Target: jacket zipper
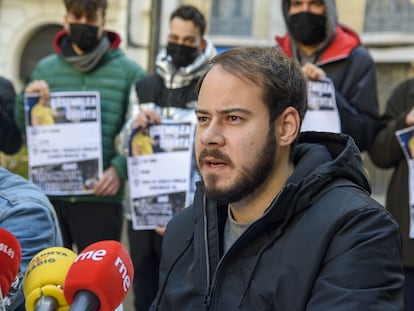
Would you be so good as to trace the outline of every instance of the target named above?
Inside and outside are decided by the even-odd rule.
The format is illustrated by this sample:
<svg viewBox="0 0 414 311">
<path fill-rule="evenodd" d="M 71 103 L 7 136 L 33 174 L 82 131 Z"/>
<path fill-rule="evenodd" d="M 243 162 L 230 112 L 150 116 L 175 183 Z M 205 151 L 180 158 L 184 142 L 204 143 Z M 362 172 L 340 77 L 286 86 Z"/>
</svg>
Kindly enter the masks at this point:
<svg viewBox="0 0 414 311">
<path fill-rule="evenodd" d="M 168 91 L 167 98 L 166 108 L 167 112 L 166 111 L 167 117 L 167 119 L 172 119 L 171 115 L 170 114 L 171 103 L 172 95 L 171 91 L 172 89 L 174 78 L 178 71 L 178 69 L 172 73 L 172 74 L 170 78 Z"/>
<path fill-rule="evenodd" d="M 206 296 L 204 300 L 204 304 L 205 304 L 207 308 L 210 307 L 212 299 L 212 298 L 216 285 L 219 272 L 219 270 L 221 270 L 223 260 L 224 260 L 226 256 L 227 258 L 226 253 L 219 261 L 216 269 L 213 275 L 211 285 L 208 285 L 208 291 Z"/>
<path fill-rule="evenodd" d="M 204 220 L 204 237 L 205 241 L 204 242 L 206 253 L 207 286 L 208 290 L 206 295 L 204 299 L 204 304 L 208 309 L 211 305 L 212 300 L 216 286 L 217 280 L 221 270 L 223 266 L 223 262 L 227 259 L 229 255 L 240 242 L 243 236 L 249 233 L 253 226 L 255 227 L 259 225 L 264 221 L 261 219 L 250 226 L 246 230 L 239 239 L 238 238 L 230 248 L 222 257 L 219 261 L 213 275 L 211 285 L 209 281 L 210 279 L 210 272 L 209 259 L 207 237 L 208 239 L 207 232 L 207 218 L 206 199 L 204 195 L 204 214 L 203 216 Z M 284 192 L 285 188 L 283 188 L 276 197 L 275 200 L 277 200 L 282 192 Z M 268 245 L 264 245 L 264 249 L 268 247 Z M 244 294 L 241 300 L 243 300 Z"/>
<path fill-rule="evenodd" d="M 206 285 L 207 291 L 206 295 L 204 299 L 204 305 L 208 307 L 209 307 L 211 301 L 211 297 L 210 276 L 210 269 L 209 252 L 208 245 L 207 214 L 207 199 L 205 195 L 203 195 L 203 226 L 204 246 L 205 250 L 206 272 Z"/>
</svg>

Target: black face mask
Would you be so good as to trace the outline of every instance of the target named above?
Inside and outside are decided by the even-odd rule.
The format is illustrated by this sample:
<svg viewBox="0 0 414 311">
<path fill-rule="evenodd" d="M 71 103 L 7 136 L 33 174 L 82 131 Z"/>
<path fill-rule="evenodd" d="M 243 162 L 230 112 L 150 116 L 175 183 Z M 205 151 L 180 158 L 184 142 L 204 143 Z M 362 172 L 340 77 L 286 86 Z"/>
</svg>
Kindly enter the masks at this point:
<svg viewBox="0 0 414 311">
<path fill-rule="evenodd" d="M 99 42 L 98 35 L 98 27 L 86 24 L 72 23 L 70 25 L 70 38 L 72 43 L 77 45 L 82 51 L 87 52 L 91 50 L 96 47 Z"/>
<path fill-rule="evenodd" d="M 191 64 L 196 58 L 199 54 L 199 52 L 197 48 L 193 47 L 188 47 L 190 46 L 175 44 L 177 43 L 168 42 L 167 49 L 167 54 L 171 56 L 173 64 L 174 64 L 176 68 L 183 67 L 185 67 Z"/>
<path fill-rule="evenodd" d="M 325 39 L 326 35 L 326 18 L 327 17 L 306 12 L 302 12 L 297 14 L 291 15 L 288 19 L 287 25 L 289 30 L 295 39 L 305 45 L 315 45 L 321 43 Z"/>
</svg>

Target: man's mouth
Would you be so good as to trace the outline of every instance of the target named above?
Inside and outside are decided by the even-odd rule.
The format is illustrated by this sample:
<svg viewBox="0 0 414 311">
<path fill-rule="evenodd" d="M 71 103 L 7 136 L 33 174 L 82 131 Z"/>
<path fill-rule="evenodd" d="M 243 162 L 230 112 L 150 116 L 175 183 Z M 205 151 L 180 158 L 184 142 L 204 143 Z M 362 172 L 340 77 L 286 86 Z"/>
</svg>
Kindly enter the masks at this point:
<svg viewBox="0 0 414 311">
<path fill-rule="evenodd" d="M 210 158 L 207 157 L 203 159 L 203 164 L 213 168 L 217 168 L 222 167 L 226 165 L 226 162 L 222 161 L 222 160 Z"/>
<path fill-rule="evenodd" d="M 224 163 L 210 163 L 209 165 L 214 168 L 221 167 L 225 165 Z"/>
</svg>

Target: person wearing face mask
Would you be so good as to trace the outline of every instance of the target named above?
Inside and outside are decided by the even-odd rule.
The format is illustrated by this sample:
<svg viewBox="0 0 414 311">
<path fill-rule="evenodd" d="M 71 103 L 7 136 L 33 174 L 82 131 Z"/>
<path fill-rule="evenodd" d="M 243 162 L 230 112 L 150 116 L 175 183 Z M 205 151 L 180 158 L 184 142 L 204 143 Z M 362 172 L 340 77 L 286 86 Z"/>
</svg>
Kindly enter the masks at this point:
<svg viewBox="0 0 414 311">
<path fill-rule="evenodd" d="M 131 90 L 137 81 L 145 76 L 146 72 L 135 62 L 127 58 L 119 47 L 121 39 L 117 33 L 105 30 L 105 14 L 107 7 L 107 0 L 65 0 L 66 11 L 63 28 L 54 38 L 55 53 L 44 58 L 37 64 L 28 83 L 17 96 L 15 108 L 16 123 L 23 132 L 25 128 L 24 115 L 24 93 L 38 93 L 42 101 L 47 102 L 52 91 L 98 91 L 100 96 L 103 173 L 92 194 L 86 195 L 49 196 L 56 211 L 62 231 L 64 246 L 68 248 L 76 247 L 79 252 L 89 245 L 101 240 L 120 240 L 122 231 L 124 186 L 127 173 L 125 158 L 117 152 L 114 141 L 126 119 Z"/>
<path fill-rule="evenodd" d="M 195 6 L 185 5 L 179 7 L 170 15 L 168 41 L 166 48 L 162 49 L 157 56 L 155 73 L 139 81 L 136 85 L 136 91 L 139 104 L 138 114 L 132 116 L 126 124 L 120 136 L 120 151 L 128 155 L 128 138 L 131 134 L 132 130 L 138 127 L 146 128 L 149 123 L 159 124 L 164 119 L 195 122 L 194 110 L 196 103 L 195 85 L 199 77 L 204 73 L 208 66 L 208 60 L 216 54 L 216 50 L 211 41 L 205 36 L 206 24 L 205 17 Z M 162 238 L 165 227 L 159 227 L 155 230 L 134 230 L 129 219 L 128 224 L 128 232 L 131 255 L 134 264 L 135 274 L 134 279 L 135 311 L 147 310 L 155 297 L 158 287 L 158 275 Z M 193 177 L 196 178 L 195 162 L 193 163 Z"/>
<path fill-rule="evenodd" d="M 282 0 L 282 9 L 288 33 L 284 36 L 275 38 L 278 46 L 289 56 L 297 60 L 301 65 L 303 71 L 308 79 L 315 80 L 327 77 L 332 80 L 335 91 L 335 96 L 340 122 L 340 127 L 342 132 L 351 136 L 355 141 L 361 152 L 368 150 L 377 132 L 378 120 L 378 109 L 375 65 L 367 50 L 361 44 L 360 39 L 356 33 L 346 26 L 338 23 L 335 0 Z"/>
</svg>

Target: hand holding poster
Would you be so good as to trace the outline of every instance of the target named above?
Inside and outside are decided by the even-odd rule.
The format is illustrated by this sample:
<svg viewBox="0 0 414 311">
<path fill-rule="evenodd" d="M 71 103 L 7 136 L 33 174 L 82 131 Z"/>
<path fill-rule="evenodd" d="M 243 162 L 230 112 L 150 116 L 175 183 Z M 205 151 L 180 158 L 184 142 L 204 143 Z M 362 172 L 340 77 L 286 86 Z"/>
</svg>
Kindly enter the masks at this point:
<svg viewBox="0 0 414 311">
<path fill-rule="evenodd" d="M 129 143 L 130 155 L 127 160 L 129 180 L 130 200 L 133 228 L 137 230 L 154 229 L 158 226 L 165 226 L 175 213 L 179 211 L 189 203 L 189 196 L 191 176 L 191 165 L 193 146 L 193 137 L 194 129 L 191 122 L 170 122 L 165 121 L 161 125 L 152 125 L 148 128 L 137 128 L 131 135 Z"/>
<path fill-rule="evenodd" d="M 102 173 L 102 156 L 100 110 L 100 98 L 98 92 L 52 92 L 50 101 L 46 102 L 40 99 L 39 94 L 25 94 L 26 131 L 29 161 L 29 179 L 37 185 L 48 195 L 89 194 L 98 180 Z"/>
</svg>

